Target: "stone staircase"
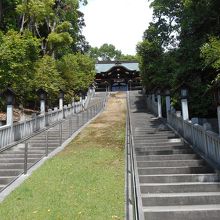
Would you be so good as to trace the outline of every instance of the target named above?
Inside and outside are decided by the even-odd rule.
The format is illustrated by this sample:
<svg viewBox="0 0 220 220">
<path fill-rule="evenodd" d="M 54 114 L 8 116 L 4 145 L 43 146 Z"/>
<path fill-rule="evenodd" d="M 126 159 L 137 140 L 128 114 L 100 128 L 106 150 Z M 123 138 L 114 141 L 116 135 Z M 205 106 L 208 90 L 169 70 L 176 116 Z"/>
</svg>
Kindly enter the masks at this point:
<svg viewBox="0 0 220 220">
<path fill-rule="evenodd" d="M 94 96 L 92 96 L 90 102 L 88 103 L 88 107 L 90 107 L 96 103 L 104 99 L 105 99 L 106 96 L 106 92 L 95 92 Z"/>
<path fill-rule="evenodd" d="M 173 132 L 158 119 L 153 116 L 150 112 L 147 112 L 143 96 L 136 91 L 130 92 L 130 113 L 133 137 L 133 141 L 135 150 L 135 161 L 138 172 L 138 177 L 137 186 L 139 190 L 142 204 L 139 208 L 146 220 L 208 220 L 220 220 L 220 175 L 211 167 L 207 164 L 205 160 L 198 155 Z"/>
<path fill-rule="evenodd" d="M 13 182 L 20 176 L 24 173 L 24 169 L 25 153 L 25 142 L 29 143 L 28 144 L 27 161 L 27 168 L 29 168 L 36 164 L 39 161 L 46 156 L 47 152 L 49 153 L 53 151 L 57 148 L 61 146 L 70 136 L 86 123 L 90 119 L 94 117 L 102 108 L 101 103 L 98 108 L 94 106 L 100 101 L 104 101 L 105 96 L 99 94 L 98 96 L 94 96 L 90 102 L 88 108 L 92 108 L 91 112 L 85 111 L 81 112 L 77 114 L 73 114 L 70 118 L 65 119 L 53 126 L 48 129 L 41 132 L 37 133 L 30 138 L 25 141 L 21 142 L 6 150 L 0 152 L 0 192 L 4 190 L 7 186 Z"/>
</svg>

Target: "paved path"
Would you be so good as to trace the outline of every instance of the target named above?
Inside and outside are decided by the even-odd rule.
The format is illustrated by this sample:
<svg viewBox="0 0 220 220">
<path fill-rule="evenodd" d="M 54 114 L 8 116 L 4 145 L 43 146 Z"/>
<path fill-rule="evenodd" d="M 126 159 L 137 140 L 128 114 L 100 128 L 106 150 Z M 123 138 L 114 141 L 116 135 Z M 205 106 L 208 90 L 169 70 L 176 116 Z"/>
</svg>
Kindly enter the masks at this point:
<svg viewBox="0 0 220 220">
<path fill-rule="evenodd" d="M 131 122 L 133 134 L 135 153 L 135 161 L 138 172 L 138 186 L 141 199 L 141 205 L 140 210 L 143 214 L 146 220 L 198 220 L 220 220 L 220 176 L 198 155 L 173 132 L 160 121 L 147 111 L 143 96 L 136 91 L 130 92 L 130 102 Z"/>
</svg>

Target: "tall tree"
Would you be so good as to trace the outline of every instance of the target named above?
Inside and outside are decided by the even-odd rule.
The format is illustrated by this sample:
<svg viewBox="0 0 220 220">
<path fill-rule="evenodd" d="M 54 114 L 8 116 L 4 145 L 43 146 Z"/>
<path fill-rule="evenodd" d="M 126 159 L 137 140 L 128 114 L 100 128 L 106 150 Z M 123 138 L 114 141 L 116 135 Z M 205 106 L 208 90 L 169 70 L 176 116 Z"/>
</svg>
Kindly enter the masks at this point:
<svg viewBox="0 0 220 220">
<path fill-rule="evenodd" d="M 105 43 L 100 48 L 94 47 L 96 48 L 91 48 L 89 52 L 90 56 L 96 60 L 104 61 L 119 60 L 122 54 L 122 53 L 119 49 L 118 51 L 114 45 Z"/>
</svg>

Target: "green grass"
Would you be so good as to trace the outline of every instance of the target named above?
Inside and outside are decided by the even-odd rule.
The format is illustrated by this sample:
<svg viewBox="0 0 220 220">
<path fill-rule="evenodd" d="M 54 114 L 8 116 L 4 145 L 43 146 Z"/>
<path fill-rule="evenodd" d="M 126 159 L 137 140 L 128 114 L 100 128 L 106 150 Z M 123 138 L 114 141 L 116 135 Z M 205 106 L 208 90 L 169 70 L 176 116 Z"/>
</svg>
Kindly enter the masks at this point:
<svg viewBox="0 0 220 220">
<path fill-rule="evenodd" d="M 40 168 L 23 184 L 12 193 L 9 196 L 4 202 L 0 204 L 0 219 L 3 220 L 19 219 L 23 220 L 30 219 L 37 220 L 80 219 L 84 220 L 91 219 L 97 220 L 114 219 L 124 219 L 124 136 L 125 132 L 124 115 L 124 111 L 120 120 L 111 122 L 105 121 L 105 113 L 80 134 L 66 149 L 55 157 L 49 160 Z M 95 125 L 103 125 L 100 127 Z"/>
</svg>

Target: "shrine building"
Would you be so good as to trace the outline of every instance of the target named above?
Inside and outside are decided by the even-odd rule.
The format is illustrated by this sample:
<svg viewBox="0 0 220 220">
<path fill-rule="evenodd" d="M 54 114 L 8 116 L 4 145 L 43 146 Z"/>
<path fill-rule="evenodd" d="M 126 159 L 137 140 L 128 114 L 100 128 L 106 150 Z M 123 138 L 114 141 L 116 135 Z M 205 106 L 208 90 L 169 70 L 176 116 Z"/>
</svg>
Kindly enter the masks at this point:
<svg viewBox="0 0 220 220">
<path fill-rule="evenodd" d="M 98 61 L 95 66 L 96 70 L 96 76 L 95 81 L 96 91 L 123 91 L 141 89 L 140 78 L 140 74 L 139 65 L 137 61 Z"/>
</svg>

